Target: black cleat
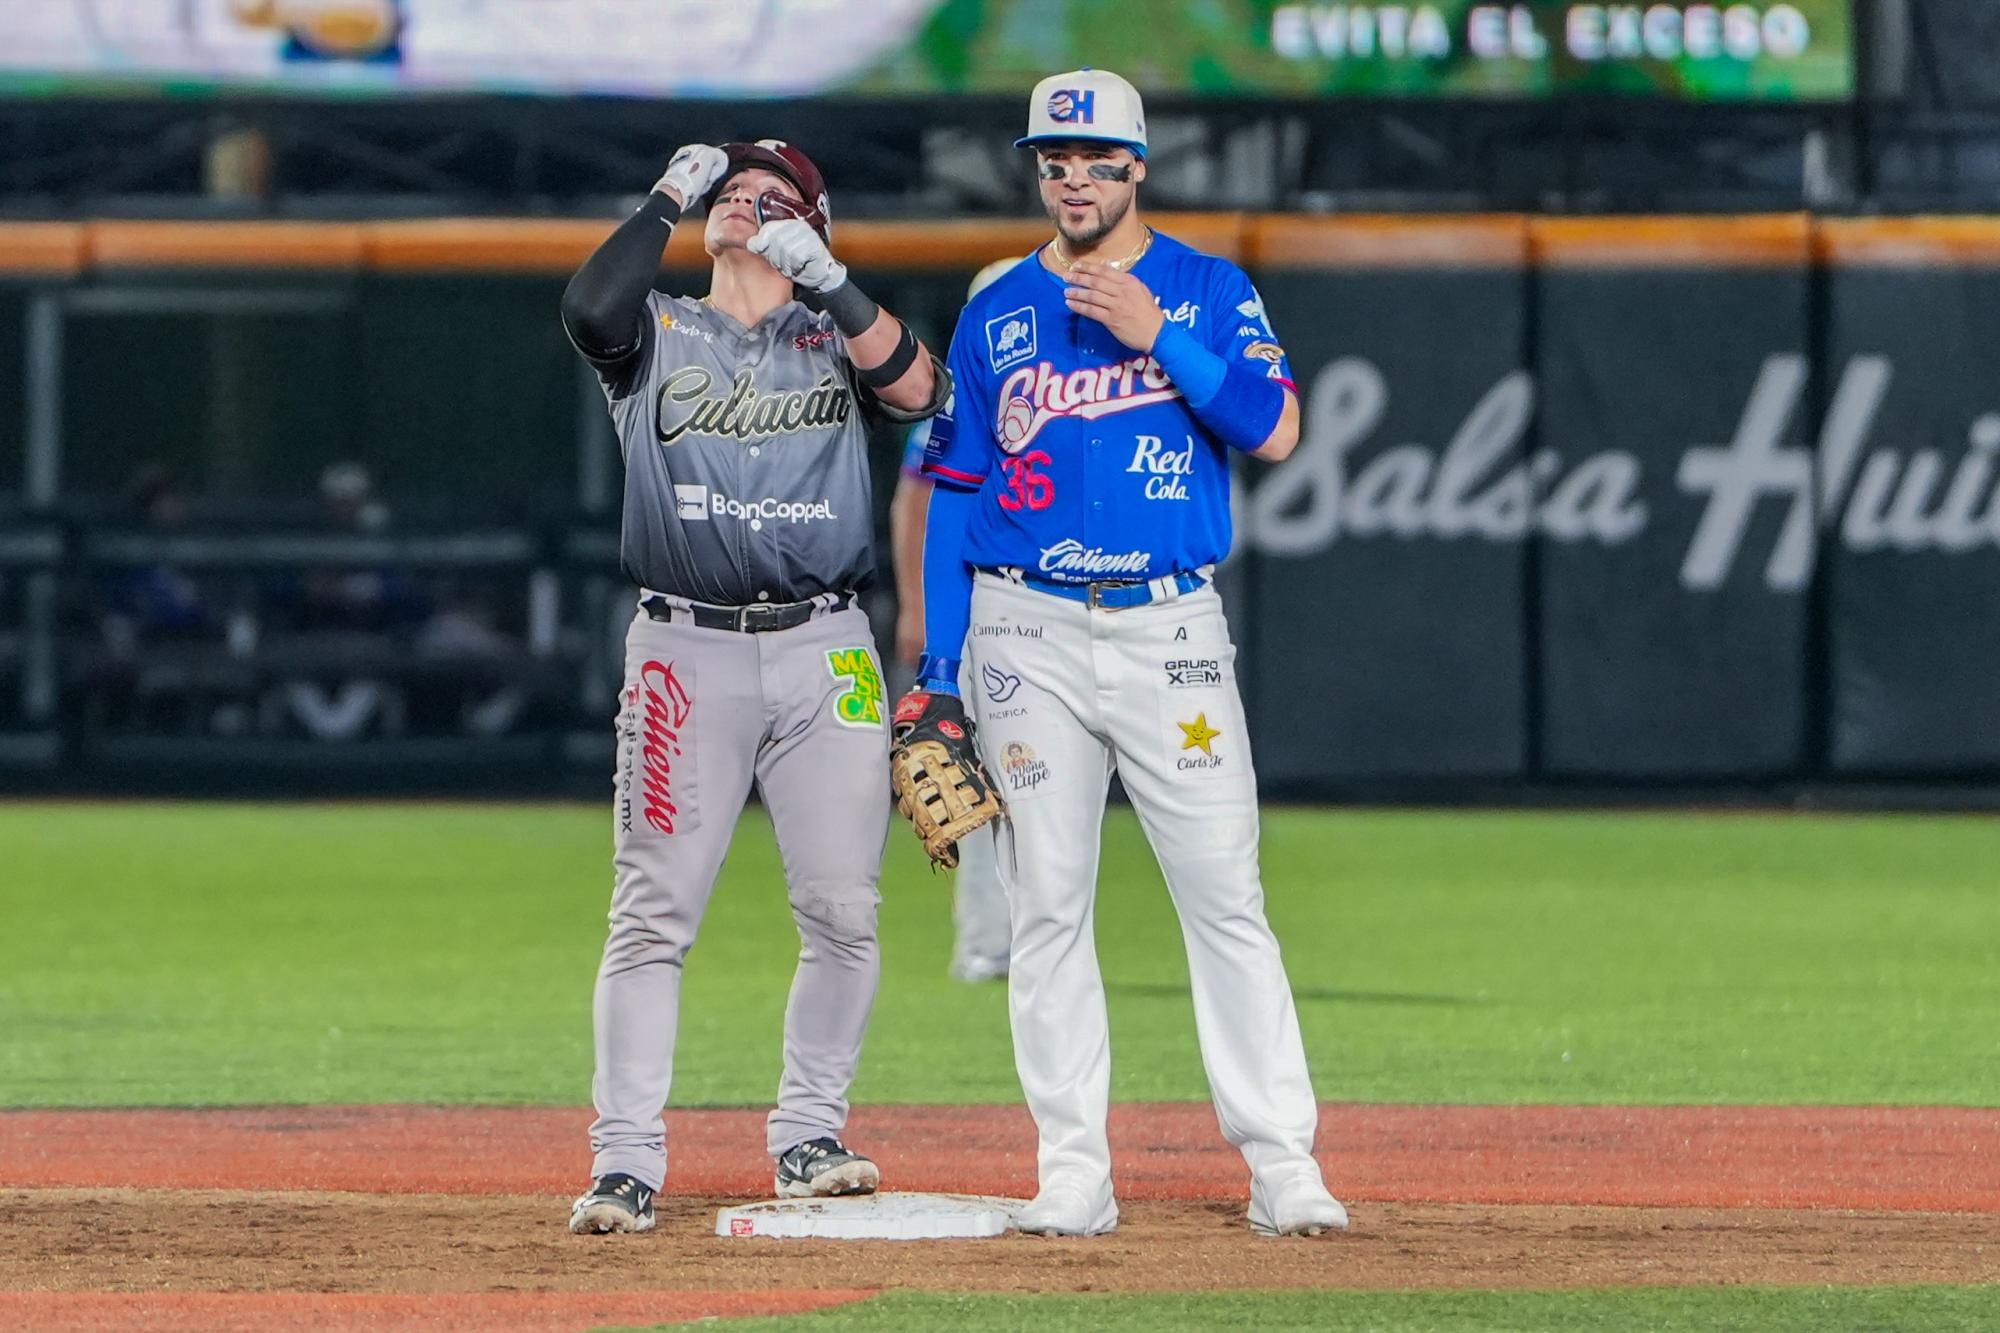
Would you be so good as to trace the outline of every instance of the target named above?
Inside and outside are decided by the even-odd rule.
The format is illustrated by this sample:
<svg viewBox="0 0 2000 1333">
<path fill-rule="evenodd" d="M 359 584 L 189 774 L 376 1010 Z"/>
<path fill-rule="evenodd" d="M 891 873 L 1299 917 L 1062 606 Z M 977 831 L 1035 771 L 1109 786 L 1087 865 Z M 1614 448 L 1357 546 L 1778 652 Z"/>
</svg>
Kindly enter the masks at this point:
<svg viewBox="0 0 2000 1333">
<path fill-rule="evenodd" d="M 655 1226 L 654 1191 L 630 1176 L 622 1173 L 611 1173 L 597 1179 L 590 1190 L 576 1200 L 572 1206 L 569 1229 L 574 1235 L 648 1231 Z"/>
<path fill-rule="evenodd" d="M 797 1144 L 777 1159 L 774 1189 L 779 1198 L 796 1198 L 873 1194 L 880 1184 L 880 1171 L 871 1160 L 846 1148 L 834 1137 L 822 1137 Z"/>
</svg>

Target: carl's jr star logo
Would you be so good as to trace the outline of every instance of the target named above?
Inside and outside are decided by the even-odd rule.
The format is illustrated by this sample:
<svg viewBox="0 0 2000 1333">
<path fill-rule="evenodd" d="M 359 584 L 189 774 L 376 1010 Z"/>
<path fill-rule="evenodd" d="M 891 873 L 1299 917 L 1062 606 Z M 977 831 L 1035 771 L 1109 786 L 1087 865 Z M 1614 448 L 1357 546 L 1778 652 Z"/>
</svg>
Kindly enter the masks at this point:
<svg viewBox="0 0 2000 1333">
<path fill-rule="evenodd" d="M 1184 750 L 1199 748 L 1204 755 L 1213 757 L 1211 742 L 1221 735 L 1220 731 L 1209 726 L 1204 712 L 1198 714 L 1194 722 L 1176 722 L 1185 737 L 1180 748 Z"/>
</svg>

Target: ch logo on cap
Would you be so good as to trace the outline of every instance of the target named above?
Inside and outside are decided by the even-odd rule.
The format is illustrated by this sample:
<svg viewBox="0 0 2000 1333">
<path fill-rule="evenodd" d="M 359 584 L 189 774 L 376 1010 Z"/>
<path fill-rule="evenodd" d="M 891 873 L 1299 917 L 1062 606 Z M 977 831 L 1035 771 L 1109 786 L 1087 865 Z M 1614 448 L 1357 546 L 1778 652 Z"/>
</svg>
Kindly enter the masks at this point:
<svg viewBox="0 0 2000 1333">
<path fill-rule="evenodd" d="M 1064 124 L 1094 124 L 1094 90 L 1062 89 L 1052 93 L 1047 106 L 1048 114 L 1051 121 Z"/>
</svg>

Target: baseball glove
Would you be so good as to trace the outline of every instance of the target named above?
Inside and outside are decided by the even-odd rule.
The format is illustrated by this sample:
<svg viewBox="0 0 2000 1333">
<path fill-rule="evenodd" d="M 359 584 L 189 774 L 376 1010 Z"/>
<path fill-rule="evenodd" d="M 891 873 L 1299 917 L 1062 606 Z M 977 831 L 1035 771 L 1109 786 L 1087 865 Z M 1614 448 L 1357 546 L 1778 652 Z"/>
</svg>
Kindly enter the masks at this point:
<svg viewBox="0 0 2000 1333">
<path fill-rule="evenodd" d="M 973 726 L 956 696 L 918 692 L 909 693 L 899 703 L 894 718 L 891 777 L 899 812 L 910 821 L 934 866 L 950 869 L 958 865 L 957 841 L 1004 814 L 1004 807 L 980 763 L 973 740 Z"/>
</svg>

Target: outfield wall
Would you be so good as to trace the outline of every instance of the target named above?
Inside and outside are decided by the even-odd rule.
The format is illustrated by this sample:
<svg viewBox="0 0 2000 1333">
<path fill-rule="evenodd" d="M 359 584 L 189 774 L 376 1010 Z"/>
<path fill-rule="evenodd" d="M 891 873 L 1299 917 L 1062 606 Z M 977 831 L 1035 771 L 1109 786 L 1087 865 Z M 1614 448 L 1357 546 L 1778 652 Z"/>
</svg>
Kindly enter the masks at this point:
<svg viewBox="0 0 2000 1333">
<path fill-rule="evenodd" d="M 1291 356 L 1306 413 L 1301 449 L 1282 469 L 1246 468 L 1239 491 L 1239 553 L 1226 572 L 1261 770 L 1272 790 L 1308 794 L 1488 792 L 1533 784 L 1754 786 L 1819 781 L 1990 783 L 2000 778 L 2000 361 L 2000 219 L 1258 217 L 1213 213 L 1155 221 L 1249 268 Z M 0 224 L 0 360 L 21 392 L 0 400 L 0 771 L 29 784 L 138 779 L 200 753 L 225 771 L 254 751 L 280 784 L 298 765 L 354 784 L 494 765 L 464 734 L 364 735 L 333 745 L 264 703 L 273 635 L 225 643 L 250 691 L 250 723 L 154 735 L 122 733 L 92 709 L 93 600 L 112 569 L 174 557 L 207 579 L 409 558 L 413 578 L 489 577 L 535 704 L 476 745 L 506 744 L 518 787 L 595 782 L 623 602 L 614 567 L 617 464 L 593 387 L 565 346 L 553 312 L 564 279 L 610 224 L 542 219 L 408 222 Z M 1023 222 L 841 223 L 836 246 L 865 283 L 939 345 L 948 337 L 966 274 L 992 258 L 1029 251 L 1045 227 Z M 350 457 L 371 467 L 397 520 L 393 547 L 302 548 L 320 468 Z M 162 464 L 199 484 L 196 522 L 170 552 L 112 501 L 135 470 Z M 696 290 L 705 277 L 697 238 L 687 229 L 669 248 L 661 285 Z M 878 449 L 878 517 L 892 483 L 894 440 Z"/>
</svg>

